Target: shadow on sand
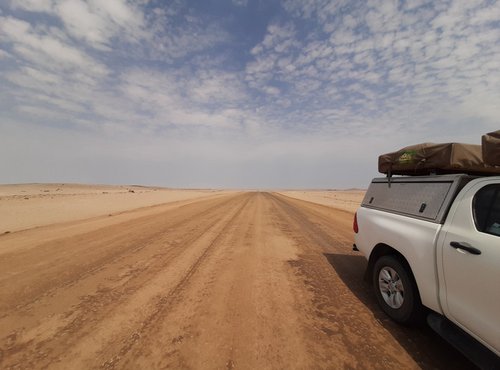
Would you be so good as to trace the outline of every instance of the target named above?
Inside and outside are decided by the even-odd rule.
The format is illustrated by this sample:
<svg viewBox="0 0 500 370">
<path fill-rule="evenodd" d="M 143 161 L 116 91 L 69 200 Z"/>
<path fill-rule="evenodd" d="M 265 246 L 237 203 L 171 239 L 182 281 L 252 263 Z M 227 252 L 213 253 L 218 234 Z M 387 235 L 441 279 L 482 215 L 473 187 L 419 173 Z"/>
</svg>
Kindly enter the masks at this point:
<svg viewBox="0 0 500 370">
<path fill-rule="evenodd" d="M 407 327 L 399 325 L 390 320 L 379 307 L 372 290 L 372 286 L 364 280 L 364 275 L 367 264 L 366 259 L 360 255 L 337 254 L 325 253 L 324 255 L 331 266 L 345 284 L 360 301 L 372 312 L 374 316 L 393 337 L 404 347 L 406 351 L 416 362 L 420 366 L 425 369 L 475 369 L 476 367 L 466 358 L 461 353 L 456 350 L 424 323 L 417 327 Z"/>
</svg>

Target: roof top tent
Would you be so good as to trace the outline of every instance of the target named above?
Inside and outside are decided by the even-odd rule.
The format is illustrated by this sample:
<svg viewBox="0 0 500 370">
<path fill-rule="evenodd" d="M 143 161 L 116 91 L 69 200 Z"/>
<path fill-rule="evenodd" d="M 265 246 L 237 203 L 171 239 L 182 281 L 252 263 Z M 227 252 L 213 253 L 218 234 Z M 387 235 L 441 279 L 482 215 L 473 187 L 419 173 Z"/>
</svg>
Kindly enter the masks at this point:
<svg viewBox="0 0 500 370">
<path fill-rule="evenodd" d="M 384 154 L 379 157 L 379 172 L 388 175 L 384 178 L 375 178 L 370 185 L 362 203 L 363 207 L 377 209 L 443 224 L 453 200 L 466 183 L 476 177 L 483 176 L 500 175 L 500 165 L 496 165 L 496 161 L 500 155 L 500 131 L 488 134 L 483 137 L 483 146 L 457 143 L 446 143 L 440 144 L 426 143 L 405 147 L 395 152 Z M 482 161 L 484 152 L 490 161 Z M 392 175 L 404 175 L 395 177 Z"/>
<path fill-rule="evenodd" d="M 444 143 L 440 144 L 428 143 L 424 143 L 405 147 L 395 152 L 384 154 L 379 157 L 379 172 L 387 174 L 387 176 L 398 175 L 417 176 L 435 174 L 446 174 L 463 173 L 471 175 L 487 176 L 488 175 L 500 175 L 500 166 L 490 164 L 483 162 L 483 149 L 481 145 L 477 145 L 456 143 Z M 491 144 L 488 151 L 489 157 L 493 156 L 492 151 L 500 157 L 500 139 L 498 145 Z"/>
<path fill-rule="evenodd" d="M 465 185 L 469 181 L 477 177 L 463 174 L 457 174 L 455 175 L 423 176 L 415 176 L 395 177 L 391 179 L 386 177 L 373 179 L 368 189 L 362 202 L 362 206 L 368 208 L 377 209 L 437 223 L 444 223 L 446 217 L 452 202 L 456 195 Z"/>
<path fill-rule="evenodd" d="M 484 162 L 489 165 L 494 166 L 500 166 L 500 130 L 493 132 L 489 133 L 482 136 L 482 154 Z"/>
</svg>

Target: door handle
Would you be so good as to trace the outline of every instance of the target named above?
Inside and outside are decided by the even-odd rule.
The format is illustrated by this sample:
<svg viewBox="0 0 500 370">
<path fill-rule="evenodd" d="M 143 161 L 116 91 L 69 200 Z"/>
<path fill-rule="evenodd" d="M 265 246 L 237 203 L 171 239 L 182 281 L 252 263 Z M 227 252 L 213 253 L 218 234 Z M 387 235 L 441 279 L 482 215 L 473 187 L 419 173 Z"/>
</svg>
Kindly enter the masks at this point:
<svg viewBox="0 0 500 370">
<path fill-rule="evenodd" d="M 478 249 L 464 242 L 460 242 L 452 241 L 451 243 L 450 241 L 450 246 L 456 249 L 460 249 L 468 252 L 475 255 L 480 255 L 481 253 L 482 252 Z"/>
</svg>

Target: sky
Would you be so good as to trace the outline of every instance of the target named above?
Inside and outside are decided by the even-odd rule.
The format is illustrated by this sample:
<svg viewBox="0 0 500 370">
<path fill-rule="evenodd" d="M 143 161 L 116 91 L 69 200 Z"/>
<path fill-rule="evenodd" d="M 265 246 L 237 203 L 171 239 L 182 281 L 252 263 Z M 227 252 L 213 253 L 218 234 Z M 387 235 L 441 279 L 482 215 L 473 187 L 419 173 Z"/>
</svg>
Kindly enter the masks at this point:
<svg viewBox="0 0 500 370">
<path fill-rule="evenodd" d="M 47 182 L 69 182 L 154 185 L 189 188 L 366 188 L 372 177 L 377 176 L 377 156 L 421 142 L 461 142 L 480 144 L 482 134 L 500 129 L 500 1 L 425 1 L 225 0 L 174 1 L 122 0 L 0 0 L 0 183 Z"/>
</svg>

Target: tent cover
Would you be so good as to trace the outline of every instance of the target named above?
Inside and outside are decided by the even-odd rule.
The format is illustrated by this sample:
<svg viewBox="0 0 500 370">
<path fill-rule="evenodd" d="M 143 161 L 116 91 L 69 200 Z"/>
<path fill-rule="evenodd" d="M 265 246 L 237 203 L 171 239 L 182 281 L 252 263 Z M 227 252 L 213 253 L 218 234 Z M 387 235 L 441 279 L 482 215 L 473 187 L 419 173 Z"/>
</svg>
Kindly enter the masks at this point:
<svg viewBox="0 0 500 370">
<path fill-rule="evenodd" d="M 482 152 L 484 163 L 488 165 L 495 166 L 500 166 L 500 130 L 492 132 L 482 136 Z"/>
<path fill-rule="evenodd" d="M 389 175 L 408 175 L 412 176 L 435 174 L 445 174 L 462 173 L 474 175 L 500 175 L 500 131 L 497 131 L 495 137 L 488 133 L 486 140 L 488 146 L 486 152 L 485 157 L 492 160 L 487 163 L 483 159 L 483 155 L 485 146 L 469 144 L 455 143 L 425 143 L 406 147 L 394 152 L 380 155 L 378 165 L 379 172 Z M 483 136 L 483 143 L 486 141 Z"/>
</svg>

